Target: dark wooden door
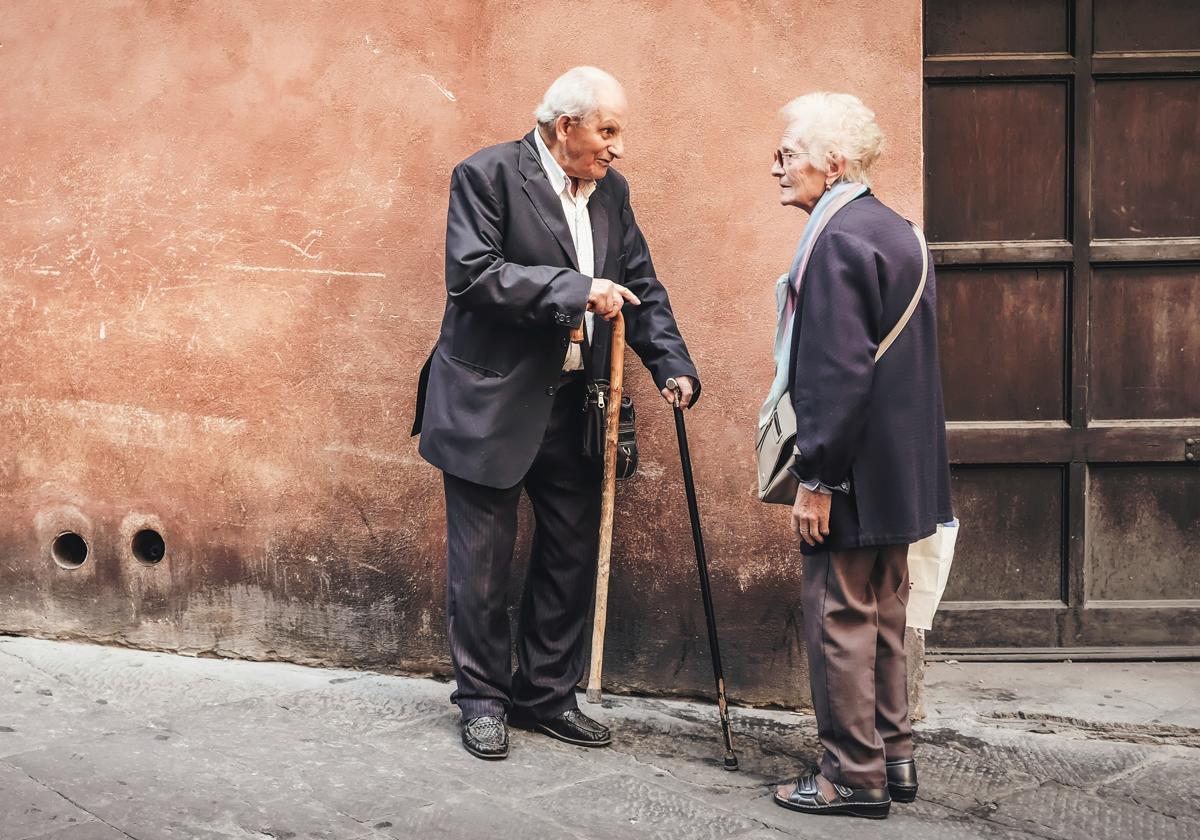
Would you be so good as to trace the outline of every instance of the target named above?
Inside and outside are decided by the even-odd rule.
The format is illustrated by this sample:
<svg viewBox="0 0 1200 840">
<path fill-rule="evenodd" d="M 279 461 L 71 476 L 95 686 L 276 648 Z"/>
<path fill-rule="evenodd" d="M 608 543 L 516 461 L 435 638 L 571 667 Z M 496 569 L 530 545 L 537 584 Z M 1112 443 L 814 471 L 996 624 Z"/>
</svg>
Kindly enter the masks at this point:
<svg viewBox="0 0 1200 840">
<path fill-rule="evenodd" d="M 926 224 L 938 269 L 940 333 L 956 507 L 963 524 L 956 565 L 928 646 L 945 651 L 1143 655 L 1200 654 L 1200 4 L 1193 0 L 925 0 L 925 117 Z"/>
</svg>

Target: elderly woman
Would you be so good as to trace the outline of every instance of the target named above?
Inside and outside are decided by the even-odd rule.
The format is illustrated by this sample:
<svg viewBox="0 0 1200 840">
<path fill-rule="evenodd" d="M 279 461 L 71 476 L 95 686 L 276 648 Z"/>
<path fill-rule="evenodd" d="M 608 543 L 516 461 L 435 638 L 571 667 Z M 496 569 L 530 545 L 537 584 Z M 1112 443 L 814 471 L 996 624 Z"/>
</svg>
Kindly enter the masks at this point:
<svg viewBox="0 0 1200 840">
<path fill-rule="evenodd" d="M 798 485 L 790 522 L 804 556 L 802 602 L 813 702 L 824 752 L 817 772 L 807 772 L 777 790 L 776 803 L 801 812 L 886 818 L 892 801 L 913 801 L 917 789 L 908 707 L 905 650 L 908 546 L 952 518 L 937 344 L 935 281 L 921 233 L 870 193 L 869 174 L 884 142 L 872 112 L 850 94 L 814 93 L 793 100 L 781 112 L 788 123 L 770 170 L 779 183 L 781 204 L 802 209 L 809 216 L 791 272 L 780 278 L 776 381 L 763 414 L 787 392 L 796 418 L 796 448 L 790 470 Z"/>
</svg>

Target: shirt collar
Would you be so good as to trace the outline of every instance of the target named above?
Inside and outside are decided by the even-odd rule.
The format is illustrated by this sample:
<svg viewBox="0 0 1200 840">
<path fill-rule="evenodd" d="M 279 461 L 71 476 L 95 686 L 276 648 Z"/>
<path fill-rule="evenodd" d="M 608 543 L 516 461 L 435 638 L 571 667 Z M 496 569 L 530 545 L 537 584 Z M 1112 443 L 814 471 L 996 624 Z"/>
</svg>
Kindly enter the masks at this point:
<svg viewBox="0 0 1200 840">
<path fill-rule="evenodd" d="M 539 129 L 534 128 L 535 140 L 541 165 L 547 176 L 552 188 L 556 194 L 561 196 L 568 187 L 568 177 L 546 145 Z M 576 197 L 586 199 L 591 195 L 597 184 L 594 180 L 580 180 L 576 193 Z"/>
</svg>

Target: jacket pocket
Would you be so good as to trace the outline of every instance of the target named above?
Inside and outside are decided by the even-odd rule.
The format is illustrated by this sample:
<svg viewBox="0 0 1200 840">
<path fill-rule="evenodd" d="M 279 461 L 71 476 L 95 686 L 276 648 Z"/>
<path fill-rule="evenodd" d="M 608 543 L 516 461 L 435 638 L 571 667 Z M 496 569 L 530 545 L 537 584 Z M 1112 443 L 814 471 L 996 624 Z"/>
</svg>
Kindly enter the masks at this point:
<svg viewBox="0 0 1200 840">
<path fill-rule="evenodd" d="M 448 357 L 454 362 L 481 376 L 492 378 L 499 378 L 503 375 L 495 370 L 464 359 L 457 356 Z"/>
</svg>

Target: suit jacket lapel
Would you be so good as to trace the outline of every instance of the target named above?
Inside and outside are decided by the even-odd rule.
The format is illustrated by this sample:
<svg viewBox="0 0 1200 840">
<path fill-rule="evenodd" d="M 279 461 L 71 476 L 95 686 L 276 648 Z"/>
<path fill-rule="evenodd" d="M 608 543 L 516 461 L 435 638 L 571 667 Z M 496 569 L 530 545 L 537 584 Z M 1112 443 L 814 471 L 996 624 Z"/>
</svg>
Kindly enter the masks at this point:
<svg viewBox="0 0 1200 840">
<path fill-rule="evenodd" d="M 578 270 L 578 259 L 566 221 L 559 196 L 555 195 L 538 158 L 532 132 L 523 139 L 518 166 L 525 179 L 523 188 L 543 222 L 555 238 L 570 261 L 572 267 Z"/>
<path fill-rule="evenodd" d="M 596 187 L 588 201 L 588 208 L 592 229 L 594 264 L 593 276 L 599 278 L 605 277 L 604 270 L 608 247 L 609 228 L 608 207 L 607 199 L 601 181 Z"/>
</svg>

